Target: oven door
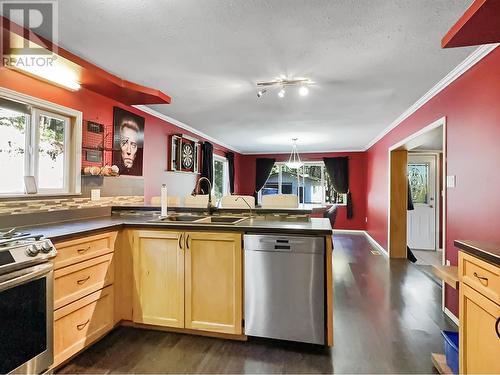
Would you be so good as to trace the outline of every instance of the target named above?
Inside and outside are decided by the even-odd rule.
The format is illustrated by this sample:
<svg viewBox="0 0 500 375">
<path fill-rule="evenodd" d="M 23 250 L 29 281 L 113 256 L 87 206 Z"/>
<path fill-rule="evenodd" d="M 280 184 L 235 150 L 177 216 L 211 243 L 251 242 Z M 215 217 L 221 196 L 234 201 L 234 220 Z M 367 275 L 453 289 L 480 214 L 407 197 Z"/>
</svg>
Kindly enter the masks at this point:
<svg viewBox="0 0 500 375">
<path fill-rule="evenodd" d="M 22 373 L 39 374 L 46 370 L 53 362 L 53 267 L 51 263 L 45 263 L 0 276 L 0 373 Z"/>
</svg>

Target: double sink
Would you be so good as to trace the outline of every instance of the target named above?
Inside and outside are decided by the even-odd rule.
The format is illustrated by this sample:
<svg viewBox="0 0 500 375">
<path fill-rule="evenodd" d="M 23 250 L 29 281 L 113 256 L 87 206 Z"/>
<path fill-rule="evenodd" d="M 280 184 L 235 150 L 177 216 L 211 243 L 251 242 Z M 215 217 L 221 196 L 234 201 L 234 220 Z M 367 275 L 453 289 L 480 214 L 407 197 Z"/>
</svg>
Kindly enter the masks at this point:
<svg viewBox="0 0 500 375">
<path fill-rule="evenodd" d="M 233 225 L 241 222 L 249 218 L 246 217 L 219 216 L 193 215 L 178 215 L 174 214 L 152 220 L 154 222 L 187 222 L 201 224 L 218 224 Z"/>
</svg>

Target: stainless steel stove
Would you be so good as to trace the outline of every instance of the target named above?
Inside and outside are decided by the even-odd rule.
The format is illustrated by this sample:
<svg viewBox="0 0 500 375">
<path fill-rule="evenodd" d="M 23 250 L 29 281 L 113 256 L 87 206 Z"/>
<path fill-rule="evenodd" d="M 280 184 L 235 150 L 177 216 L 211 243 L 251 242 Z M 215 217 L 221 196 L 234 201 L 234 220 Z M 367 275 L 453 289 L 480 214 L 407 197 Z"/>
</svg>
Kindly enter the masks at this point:
<svg viewBox="0 0 500 375">
<path fill-rule="evenodd" d="M 0 373 L 22 373 L 39 374 L 48 369 L 53 362 L 53 265 L 49 260 L 56 256 L 57 252 L 50 240 L 38 235 L 32 235 L 11 230 L 0 234 L 0 338 Z"/>
</svg>

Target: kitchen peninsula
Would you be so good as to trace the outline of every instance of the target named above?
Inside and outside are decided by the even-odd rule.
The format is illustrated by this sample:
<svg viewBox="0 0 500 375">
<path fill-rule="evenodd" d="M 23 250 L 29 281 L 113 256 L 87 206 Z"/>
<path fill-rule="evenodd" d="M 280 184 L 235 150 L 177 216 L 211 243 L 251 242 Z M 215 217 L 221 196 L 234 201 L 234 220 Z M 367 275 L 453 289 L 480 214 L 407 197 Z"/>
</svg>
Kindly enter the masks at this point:
<svg viewBox="0 0 500 375">
<path fill-rule="evenodd" d="M 328 219 L 310 218 L 304 215 L 262 214 L 247 217 L 245 212 L 217 212 L 212 217 L 200 211 L 186 212 L 173 212 L 164 220 L 159 219 L 159 212 L 152 208 L 145 209 L 116 207 L 111 215 L 22 228 L 23 232 L 42 235 L 52 240 L 58 252 L 54 262 L 54 369 L 121 324 L 138 327 L 220 337 L 225 339 L 246 340 L 245 321 L 245 261 L 245 235 L 259 234 L 267 238 L 278 238 L 274 249 L 289 249 L 293 241 L 288 239 L 316 239 L 324 249 L 321 253 L 321 273 L 315 276 L 322 284 L 321 312 L 322 344 L 333 346 L 332 230 Z"/>
</svg>

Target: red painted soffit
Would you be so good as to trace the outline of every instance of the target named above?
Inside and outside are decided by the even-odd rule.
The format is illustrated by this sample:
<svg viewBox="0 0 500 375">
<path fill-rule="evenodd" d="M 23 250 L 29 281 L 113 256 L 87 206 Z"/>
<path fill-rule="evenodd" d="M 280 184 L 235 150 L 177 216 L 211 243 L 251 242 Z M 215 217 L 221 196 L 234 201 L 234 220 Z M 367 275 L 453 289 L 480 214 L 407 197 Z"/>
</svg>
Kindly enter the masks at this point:
<svg viewBox="0 0 500 375">
<path fill-rule="evenodd" d="M 151 104 L 171 104 L 171 97 L 158 90 L 140 85 L 120 78 L 106 71 L 70 52 L 54 44 L 50 41 L 37 35 L 29 30 L 22 27 L 3 16 L 0 16 L 4 33 L 3 32 L 5 42 L 9 31 L 6 25 L 10 22 L 10 31 L 37 44 L 42 45 L 52 52 L 56 51 L 57 55 L 64 58 L 78 66 L 79 83 L 83 87 L 128 105 Z"/>
<path fill-rule="evenodd" d="M 471 5 L 455 24 L 451 28 L 443 38 L 441 42 L 442 48 L 470 46 L 500 42 L 500 0 L 475 0 Z"/>
</svg>

